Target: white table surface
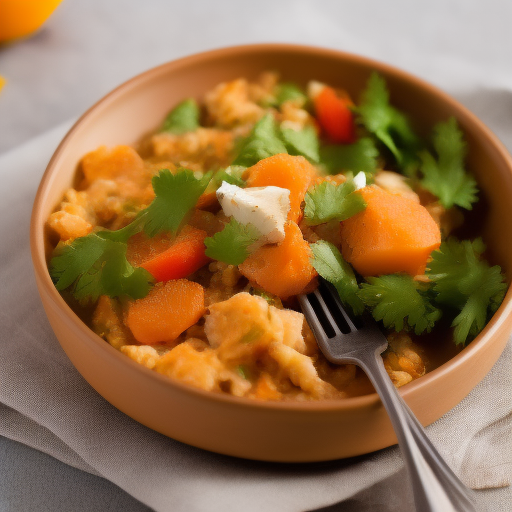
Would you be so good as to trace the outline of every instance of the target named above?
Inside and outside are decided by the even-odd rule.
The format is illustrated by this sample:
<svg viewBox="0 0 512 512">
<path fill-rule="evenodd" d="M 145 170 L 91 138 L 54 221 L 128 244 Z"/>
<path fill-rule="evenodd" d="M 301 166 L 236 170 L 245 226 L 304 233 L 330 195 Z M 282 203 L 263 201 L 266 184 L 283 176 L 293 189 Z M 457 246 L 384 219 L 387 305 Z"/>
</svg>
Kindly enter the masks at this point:
<svg viewBox="0 0 512 512">
<path fill-rule="evenodd" d="M 287 42 L 329 47 L 360 54 L 387 62 L 416 74 L 449 92 L 485 120 L 492 115 L 493 129 L 510 150 L 512 142 L 503 129 L 512 121 L 512 4 L 509 0 L 431 0 L 427 2 L 408 0 L 313 1 L 303 0 L 260 0 L 251 3 L 235 0 L 173 2 L 162 0 L 131 2 L 124 0 L 65 0 L 43 29 L 32 37 L 0 48 L 0 73 L 9 81 L 0 94 L 0 154 L 61 123 L 80 114 L 111 89 L 130 77 L 156 65 L 188 54 L 229 45 L 262 42 Z M 149 509 L 109 482 L 66 465 L 47 455 L 5 438 L 0 438 L 0 511 L 141 511 Z M 494 500 L 512 499 L 510 492 L 486 491 L 490 511 Z M 369 502 L 355 502 L 327 510 L 368 510 Z M 372 511 L 393 510 L 382 504 L 372 504 Z M 503 99 L 496 112 L 496 96 Z"/>
</svg>

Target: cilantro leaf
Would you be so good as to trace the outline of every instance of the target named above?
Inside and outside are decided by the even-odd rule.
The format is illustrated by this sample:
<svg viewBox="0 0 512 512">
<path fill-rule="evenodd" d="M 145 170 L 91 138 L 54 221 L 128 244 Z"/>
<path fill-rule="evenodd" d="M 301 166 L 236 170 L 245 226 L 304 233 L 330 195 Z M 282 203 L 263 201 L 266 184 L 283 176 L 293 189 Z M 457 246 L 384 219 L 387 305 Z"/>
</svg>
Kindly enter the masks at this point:
<svg viewBox="0 0 512 512">
<path fill-rule="evenodd" d="M 163 230 L 176 232 L 210 181 L 210 173 L 197 180 L 191 170 L 182 169 L 174 175 L 168 170 L 162 170 L 152 181 L 156 197 L 146 209 L 141 211 L 134 221 L 122 229 L 115 231 L 105 230 L 76 239 L 70 244 L 59 247 L 50 262 L 50 274 L 58 291 L 71 287 L 71 292 L 76 299 L 82 302 L 95 301 L 102 295 L 113 297 L 125 295 L 135 299 L 143 297 L 149 292 L 153 279 L 150 273 L 141 268 L 134 268 L 126 258 L 127 247 L 126 243 L 131 236 L 143 230 L 151 237 Z"/>
<path fill-rule="evenodd" d="M 477 185 L 475 179 L 465 171 L 464 164 L 466 153 L 466 145 L 456 120 L 452 117 L 446 123 L 440 123 L 434 128 L 433 143 L 437 156 L 437 160 L 427 151 L 420 152 L 421 165 L 420 169 L 423 175 L 421 182 L 422 186 L 439 198 L 441 204 L 446 208 L 450 208 L 455 205 L 468 209 L 472 209 L 472 205 L 477 199 Z"/>
<path fill-rule="evenodd" d="M 205 254 L 210 258 L 233 265 L 240 265 L 249 255 L 249 247 L 261 237 L 260 232 L 253 225 L 240 223 L 233 218 L 231 218 L 230 222 L 225 225 L 224 229 L 213 236 L 205 239 L 205 243 L 206 249 Z"/>
<path fill-rule="evenodd" d="M 297 84 L 289 82 L 281 83 L 277 88 L 276 99 L 275 104 L 280 107 L 284 102 L 293 100 L 294 101 L 300 101 L 305 104 L 308 99 L 306 95 L 303 91 Z"/>
<path fill-rule="evenodd" d="M 421 289 L 411 276 L 399 274 L 367 278 L 368 283 L 363 283 L 358 295 L 365 304 L 372 308 L 372 315 L 377 321 L 381 320 L 386 328 L 393 328 L 398 332 L 412 328 L 416 334 L 430 331 L 436 322 L 441 316 L 441 311 L 432 304 L 426 290 Z"/>
<path fill-rule="evenodd" d="M 103 236 L 102 232 L 75 239 L 72 243 L 58 248 L 50 262 L 50 274 L 57 290 L 61 291 L 71 286 L 73 297 L 82 302 L 95 301 L 102 295 L 113 297 L 127 295 L 134 299 L 144 297 L 149 291 L 153 279 L 150 273 L 141 268 L 134 268 L 126 259 L 126 244 Z"/>
<path fill-rule="evenodd" d="M 304 218 L 309 225 L 316 225 L 325 223 L 332 220 L 342 221 L 365 209 L 366 204 L 361 194 L 355 193 L 355 185 L 352 179 L 349 179 L 343 183 L 338 185 L 325 181 L 315 186 L 306 194 L 305 199 Z"/>
<path fill-rule="evenodd" d="M 283 127 L 280 128 L 281 136 L 289 154 L 294 155 L 301 155 L 313 162 L 319 162 L 319 142 L 316 130 L 313 126 L 307 126 L 300 130 L 295 130 L 291 128 Z"/>
<path fill-rule="evenodd" d="M 357 121 L 385 145 L 394 156 L 398 164 L 404 169 L 410 166 L 411 162 L 420 146 L 420 141 L 412 129 L 406 116 L 389 103 L 389 94 L 385 80 L 378 73 L 373 73 L 368 81 L 366 89 L 362 92 L 361 104 L 355 109 L 358 114 Z"/>
<path fill-rule="evenodd" d="M 216 188 L 220 187 L 224 181 L 230 184 L 238 186 L 244 189 L 246 182 L 242 177 L 247 168 L 243 166 L 232 165 L 224 169 L 220 170 L 216 172 L 212 180 Z"/>
<path fill-rule="evenodd" d="M 335 174 L 344 171 L 351 171 L 355 174 L 361 171 L 370 174 L 376 173 L 377 167 L 377 159 L 379 154 L 374 142 L 370 137 L 362 137 L 353 144 L 343 145 L 333 145 L 325 146 L 320 149 L 320 161 L 330 174 Z"/>
<path fill-rule="evenodd" d="M 144 225 L 144 230 L 149 237 L 155 236 L 158 232 L 165 231 L 177 232 L 187 215 L 191 211 L 206 188 L 211 178 L 211 173 L 207 173 L 200 179 L 196 178 L 191 170 L 181 169 L 174 174 L 166 169 L 160 171 L 158 175 L 153 177 L 152 183 L 156 196 L 150 205 L 142 212 L 145 216 Z"/>
<path fill-rule="evenodd" d="M 199 127 L 199 107 L 197 103 L 194 99 L 190 98 L 183 101 L 176 106 L 167 116 L 164 121 L 160 130 L 162 132 L 167 132 L 175 134 L 182 134 L 187 132 L 194 131 Z"/>
<path fill-rule="evenodd" d="M 284 145 L 279 136 L 275 120 L 271 114 L 266 114 L 256 123 L 248 137 L 242 141 L 238 154 L 233 163 L 235 165 L 239 165 L 249 167 L 261 160 L 279 153 L 288 153 Z"/>
<path fill-rule="evenodd" d="M 507 287 L 499 266 L 490 267 L 481 257 L 485 247 L 481 239 L 459 241 L 454 238 L 450 238 L 442 244 L 439 250 L 432 253 L 432 260 L 428 265 L 427 274 L 434 284 L 433 289 L 437 294 L 436 301 L 461 311 L 451 325 L 455 327 L 454 336 L 456 344 L 465 344 L 468 338 L 476 336 L 484 327 L 489 317 L 497 310 L 503 299 Z"/>
<path fill-rule="evenodd" d="M 360 315 L 364 310 L 364 304 L 358 296 L 359 287 L 354 273 L 350 265 L 345 261 L 337 248 L 332 244 L 323 240 L 310 245 L 313 255 L 311 263 L 320 276 L 329 282 L 334 285 L 342 302 L 349 305 L 355 315 Z"/>
</svg>

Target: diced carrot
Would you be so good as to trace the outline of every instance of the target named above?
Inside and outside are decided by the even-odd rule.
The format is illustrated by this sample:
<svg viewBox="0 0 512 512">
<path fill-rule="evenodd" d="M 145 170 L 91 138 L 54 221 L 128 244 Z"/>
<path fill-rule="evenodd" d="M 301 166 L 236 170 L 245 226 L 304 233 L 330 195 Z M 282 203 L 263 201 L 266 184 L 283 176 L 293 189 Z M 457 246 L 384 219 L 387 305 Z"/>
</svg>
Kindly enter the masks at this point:
<svg viewBox="0 0 512 512">
<path fill-rule="evenodd" d="M 304 289 L 317 274 L 311 264 L 310 259 L 312 255 L 309 245 L 304 239 L 298 225 L 290 221 L 285 226 L 285 238 L 279 245 L 267 245 L 260 248 L 247 258 L 238 268 L 242 274 L 265 290 L 283 299 L 301 293 Z"/>
<path fill-rule="evenodd" d="M 138 342 L 146 344 L 153 344 L 159 342 L 170 342 L 174 340 L 184 331 L 196 323 L 205 312 L 204 295 L 204 288 L 197 283 L 182 279 L 165 282 L 167 283 L 155 286 L 146 297 L 134 301 L 129 304 L 125 322 Z"/>
<path fill-rule="evenodd" d="M 343 256 L 362 276 L 374 276 L 399 272 L 404 272 L 413 276 L 424 273 L 427 261 L 432 251 L 440 247 L 441 237 L 439 228 L 426 209 L 416 202 L 406 197 L 388 192 L 376 186 L 369 186 L 360 190 L 367 204 L 366 209 L 343 222 L 341 230 Z"/>
<path fill-rule="evenodd" d="M 247 186 L 251 187 L 274 186 L 284 188 L 290 190 L 290 211 L 287 219 L 297 223 L 302 215 L 301 208 L 301 204 L 312 180 L 317 177 L 317 173 L 314 167 L 303 156 L 293 156 L 282 153 L 266 158 L 260 161 L 248 170 Z"/>
<path fill-rule="evenodd" d="M 82 169 L 86 179 L 90 182 L 99 179 L 114 179 L 123 176 L 132 180 L 137 179 L 144 176 L 144 162 L 137 152 L 130 146 L 120 145 L 109 149 L 103 146 L 85 155 L 81 161 Z"/>
<path fill-rule="evenodd" d="M 217 196 L 215 191 L 205 191 L 199 198 L 196 204 L 196 208 L 201 209 L 207 209 L 212 207 L 218 204 Z"/>
<path fill-rule="evenodd" d="M 312 187 L 320 184 L 324 182 L 328 182 L 337 185 L 343 184 L 347 179 L 346 175 L 339 173 L 341 174 L 323 176 L 319 176 L 317 177 L 311 182 L 310 187 Z"/>
<path fill-rule="evenodd" d="M 140 266 L 150 272 L 157 281 L 165 281 L 187 277 L 208 263 L 210 260 L 205 254 L 205 248 L 204 240 L 208 235 L 205 231 L 194 228 L 190 226 L 186 226 L 182 231 L 173 244 L 167 249 L 154 257 L 143 262 Z"/>
<path fill-rule="evenodd" d="M 314 105 L 316 117 L 323 131 L 330 140 L 336 143 L 352 143 L 355 139 L 355 127 L 353 113 L 349 107 L 353 104 L 348 96 L 339 96 L 333 88 L 325 86 L 321 91 L 314 99 Z"/>
</svg>

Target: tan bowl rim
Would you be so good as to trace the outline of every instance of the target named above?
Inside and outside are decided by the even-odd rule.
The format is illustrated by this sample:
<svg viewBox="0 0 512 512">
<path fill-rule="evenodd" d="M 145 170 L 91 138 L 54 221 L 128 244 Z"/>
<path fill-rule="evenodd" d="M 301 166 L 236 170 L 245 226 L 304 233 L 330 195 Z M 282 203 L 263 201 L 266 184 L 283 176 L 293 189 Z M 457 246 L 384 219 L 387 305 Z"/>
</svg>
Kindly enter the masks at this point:
<svg viewBox="0 0 512 512">
<path fill-rule="evenodd" d="M 489 128 L 469 110 L 449 95 L 431 84 L 407 72 L 388 64 L 355 54 L 321 47 L 284 43 L 262 43 L 256 44 L 230 46 L 193 54 L 151 68 L 124 82 L 91 106 L 74 124 L 62 140 L 49 161 L 38 188 L 32 211 L 30 230 L 30 243 L 34 270 L 53 305 L 63 312 L 63 318 L 70 322 L 89 340 L 110 355 L 129 365 L 145 379 L 157 379 L 162 385 L 179 389 L 188 394 L 219 402 L 231 403 L 239 407 L 274 410 L 298 411 L 311 414 L 321 411 L 349 411 L 372 406 L 381 401 L 376 393 L 343 399 L 300 402 L 267 402 L 202 390 L 168 378 L 150 370 L 132 360 L 111 346 L 89 328 L 71 309 L 56 289 L 50 277 L 44 255 L 44 250 L 38 242 L 38 230 L 41 223 L 42 198 L 51 183 L 52 171 L 59 157 L 78 128 L 89 115 L 99 107 L 105 107 L 121 93 L 125 92 L 156 75 L 192 65 L 196 62 L 224 56 L 242 54 L 287 52 L 314 55 L 331 56 L 359 63 L 373 69 L 399 78 L 440 98 L 451 106 L 470 123 L 476 126 L 481 134 L 507 163 L 512 175 L 512 158 L 504 146 Z M 455 368 L 481 353 L 512 311 L 512 289 L 510 285 L 503 302 L 481 333 L 460 352 L 444 364 L 401 388 L 400 393 L 405 400 Z"/>
</svg>

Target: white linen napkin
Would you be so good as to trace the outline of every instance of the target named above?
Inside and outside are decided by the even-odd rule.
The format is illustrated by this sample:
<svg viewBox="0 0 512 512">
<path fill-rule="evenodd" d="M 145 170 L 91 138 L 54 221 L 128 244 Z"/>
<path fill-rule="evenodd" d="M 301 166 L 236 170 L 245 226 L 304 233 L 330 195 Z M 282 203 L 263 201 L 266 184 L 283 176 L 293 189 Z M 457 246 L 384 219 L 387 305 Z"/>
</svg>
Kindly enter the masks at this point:
<svg viewBox="0 0 512 512">
<path fill-rule="evenodd" d="M 28 229 L 32 204 L 39 181 L 51 154 L 69 127 L 67 123 L 0 157 L 0 241 L 0 434 L 43 451 L 72 466 L 109 479 L 134 497 L 159 512 L 226 511 L 230 510 L 295 512 L 323 507 L 346 500 L 340 510 L 363 493 L 371 492 L 374 504 L 393 501 L 396 510 L 410 510 L 410 500 L 403 485 L 402 464 L 397 446 L 349 460 L 312 464 L 276 464 L 248 461 L 210 453 L 172 440 L 141 425 L 114 408 L 92 389 L 74 368 L 60 347 L 48 323 L 36 289 L 30 257 Z M 512 481 L 512 344 L 510 341 L 501 358 L 486 378 L 456 407 L 428 429 L 429 436 L 451 466 L 467 484 L 476 489 L 508 487 Z M 508 510 L 509 489 L 504 489 L 500 500 L 493 505 L 492 511 Z M 484 501 L 477 496 L 485 511 Z"/>
</svg>

